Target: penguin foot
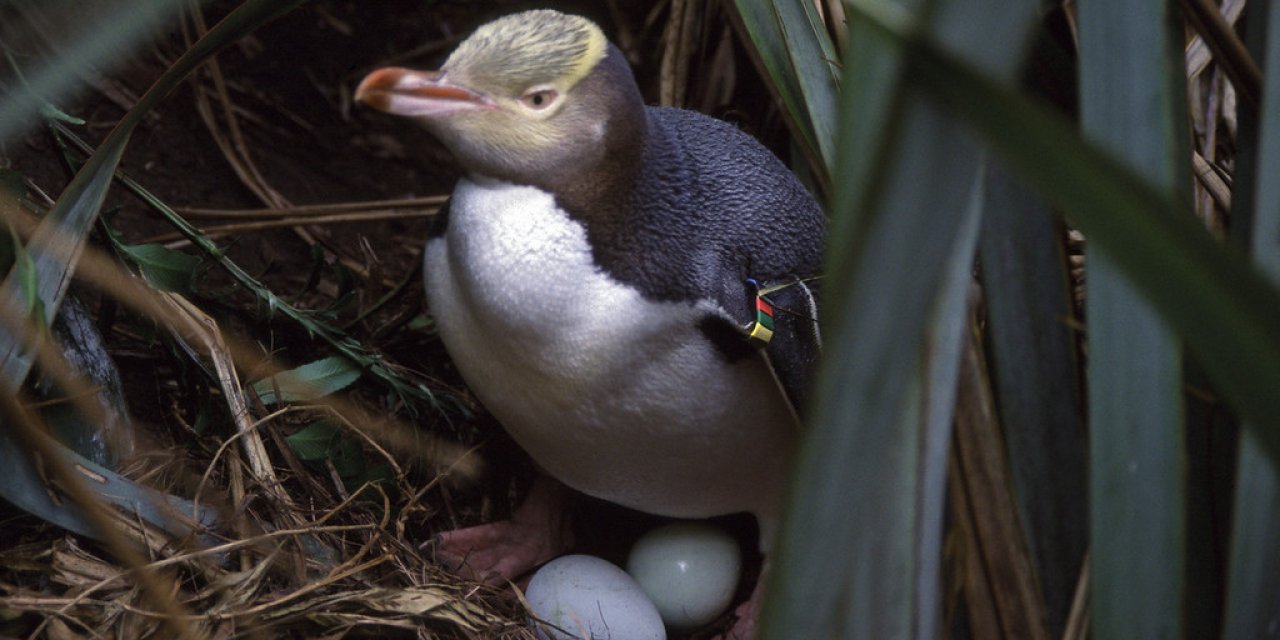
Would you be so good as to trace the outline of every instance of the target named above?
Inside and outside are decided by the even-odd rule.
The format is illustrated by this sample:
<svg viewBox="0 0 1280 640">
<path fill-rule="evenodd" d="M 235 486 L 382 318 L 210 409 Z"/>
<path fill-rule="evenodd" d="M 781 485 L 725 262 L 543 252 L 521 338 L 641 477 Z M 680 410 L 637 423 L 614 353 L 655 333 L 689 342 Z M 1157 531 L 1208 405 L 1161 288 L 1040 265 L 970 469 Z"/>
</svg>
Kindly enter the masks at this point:
<svg viewBox="0 0 1280 640">
<path fill-rule="evenodd" d="M 713 640 L 753 640 L 756 636 L 756 625 L 762 604 L 763 579 L 755 587 L 748 599 L 734 609 L 734 621 L 731 627 L 722 634 L 714 637 Z"/>
<path fill-rule="evenodd" d="M 547 476 L 538 476 L 525 500 L 513 512 L 511 519 L 442 533 L 437 537 L 435 555 L 438 563 L 461 576 L 493 586 L 500 586 L 562 554 L 573 546 L 573 535 L 565 513 L 566 487 Z"/>
</svg>

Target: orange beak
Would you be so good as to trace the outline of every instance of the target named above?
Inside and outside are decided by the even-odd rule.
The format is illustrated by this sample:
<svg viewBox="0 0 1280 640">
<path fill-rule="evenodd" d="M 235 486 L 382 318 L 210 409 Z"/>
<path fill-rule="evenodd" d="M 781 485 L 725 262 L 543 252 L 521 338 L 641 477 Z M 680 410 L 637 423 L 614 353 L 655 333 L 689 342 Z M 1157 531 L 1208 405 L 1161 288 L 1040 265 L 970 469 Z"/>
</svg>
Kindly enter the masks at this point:
<svg viewBox="0 0 1280 640">
<path fill-rule="evenodd" d="M 354 99 L 382 111 L 400 116 L 437 117 L 459 111 L 493 106 L 493 102 L 481 94 L 449 81 L 443 71 L 421 71 L 396 67 L 388 67 L 375 70 L 363 79 L 356 90 Z"/>
</svg>

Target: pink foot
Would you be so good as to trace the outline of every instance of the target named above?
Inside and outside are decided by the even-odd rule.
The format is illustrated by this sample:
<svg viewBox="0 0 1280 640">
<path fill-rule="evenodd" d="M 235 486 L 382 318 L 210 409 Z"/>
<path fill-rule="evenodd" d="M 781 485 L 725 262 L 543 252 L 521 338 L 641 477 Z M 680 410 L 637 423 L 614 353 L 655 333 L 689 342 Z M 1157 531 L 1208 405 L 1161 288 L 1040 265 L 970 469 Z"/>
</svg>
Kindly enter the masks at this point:
<svg viewBox="0 0 1280 640">
<path fill-rule="evenodd" d="M 438 538 L 435 555 L 441 565 L 463 576 L 495 586 L 499 586 L 560 555 L 573 545 L 573 537 L 564 509 L 566 487 L 548 476 L 539 476 L 534 482 L 529 494 L 513 513 L 511 519 L 442 533 Z"/>
<path fill-rule="evenodd" d="M 763 574 L 748 599 L 735 608 L 734 613 L 735 619 L 733 625 L 720 636 L 716 636 L 715 640 L 754 640 L 756 632 L 756 625 L 762 604 L 762 595 L 764 580 Z"/>
</svg>

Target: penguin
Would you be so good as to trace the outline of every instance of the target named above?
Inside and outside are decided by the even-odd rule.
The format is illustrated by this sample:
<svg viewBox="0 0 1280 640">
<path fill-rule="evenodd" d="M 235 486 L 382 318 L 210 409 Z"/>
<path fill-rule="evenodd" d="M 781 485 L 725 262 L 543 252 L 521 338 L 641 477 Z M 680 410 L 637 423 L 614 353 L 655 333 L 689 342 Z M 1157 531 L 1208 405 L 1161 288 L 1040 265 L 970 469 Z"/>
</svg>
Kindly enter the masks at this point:
<svg viewBox="0 0 1280 640">
<path fill-rule="evenodd" d="M 820 352 L 817 287 L 825 233 L 825 213 L 799 180 L 764 146 L 729 123 L 692 111 L 646 105 L 624 56 L 591 20 L 551 10 L 534 10 L 500 18 L 476 29 L 435 72 L 393 67 L 374 70 L 358 85 L 355 100 L 422 125 L 451 152 L 464 173 L 428 233 L 423 266 L 427 300 L 443 344 L 470 389 L 544 472 L 572 489 L 637 510 L 676 518 L 703 518 L 739 512 L 755 514 L 766 553 L 775 533 L 799 428 L 798 412 Z M 506 559 L 502 579 L 532 567 Z"/>
</svg>

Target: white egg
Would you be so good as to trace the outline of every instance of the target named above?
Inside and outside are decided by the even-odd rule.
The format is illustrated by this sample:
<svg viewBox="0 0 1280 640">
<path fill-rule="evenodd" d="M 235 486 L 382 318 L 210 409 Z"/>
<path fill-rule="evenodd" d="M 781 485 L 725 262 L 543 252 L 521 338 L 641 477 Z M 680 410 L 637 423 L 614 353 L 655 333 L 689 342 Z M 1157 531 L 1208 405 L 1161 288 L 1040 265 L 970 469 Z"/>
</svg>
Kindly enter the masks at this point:
<svg viewBox="0 0 1280 640">
<path fill-rule="evenodd" d="M 568 555 L 551 561 L 536 572 L 525 591 L 531 613 L 534 615 L 539 638 L 558 640 L 665 640 L 666 635 L 662 620 L 657 610 L 633 578 L 614 565 L 599 558 L 583 555 Z"/>
<path fill-rule="evenodd" d="M 666 624 L 674 630 L 689 630 L 708 624 L 727 609 L 735 593 L 741 570 L 741 558 L 736 541 L 720 529 L 704 522 L 678 522 L 657 528 L 645 534 L 632 549 L 627 564 L 628 570 L 656 606 Z"/>
</svg>

